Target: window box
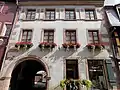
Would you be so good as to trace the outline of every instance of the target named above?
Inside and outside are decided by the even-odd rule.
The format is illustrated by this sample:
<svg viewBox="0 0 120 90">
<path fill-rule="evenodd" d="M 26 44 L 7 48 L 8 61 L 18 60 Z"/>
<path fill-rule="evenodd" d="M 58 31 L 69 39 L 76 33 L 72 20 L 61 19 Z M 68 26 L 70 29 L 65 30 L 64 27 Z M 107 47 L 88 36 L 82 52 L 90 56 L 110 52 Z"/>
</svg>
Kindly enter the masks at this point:
<svg viewBox="0 0 120 90">
<path fill-rule="evenodd" d="M 39 45 L 40 48 L 55 48 L 55 46 L 57 46 L 55 43 L 43 42 L 42 41 Z"/>
<path fill-rule="evenodd" d="M 65 43 L 61 45 L 64 47 L 62 48 L 75 48 L 73 47 L 79 48 L 80 46 L 80 44 L 78 43 Z"/>
<path fill-rule="evenodd" d="M 32 47 L 34 45 L 30 42 L 17 42 L 15 45 L 16 48 L 27 48 L 28 49 Z"/>
<path fill-rule="evenodd" d="M 103 48 L 105 48 L 104 44 L 89 44 L 85 46 L 90 50 L 93 49 L 98 50 L 96 49 L 101 50 Z"/>
</svg>

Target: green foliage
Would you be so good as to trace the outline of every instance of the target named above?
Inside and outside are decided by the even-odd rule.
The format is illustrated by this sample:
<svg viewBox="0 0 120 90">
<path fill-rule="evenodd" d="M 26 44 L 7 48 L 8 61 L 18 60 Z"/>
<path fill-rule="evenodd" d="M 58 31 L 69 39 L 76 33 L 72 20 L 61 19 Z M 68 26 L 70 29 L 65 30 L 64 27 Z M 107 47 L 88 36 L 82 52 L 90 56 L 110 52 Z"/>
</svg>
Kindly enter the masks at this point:
<svg viewBox="0 0 120 90">
<path fill-rule="evenodd" d="M 89 80 L 78 80 L 80 79 L 76 80 L 70 79 L 71 80 L 65 79 L 64 79 L 60 81 L 60 87 L 63 88 L 68 84 L 73 83 L 73 82 L 77 85 L 82 85 L 86 86 L 87 89 L 91 87 L 92 86 L 92 82 Z"/>
<path fill-rule="evenodd" d="M 92 86 L 92 82 L 89 80 L 82 80 L 82 85 L 87 86 L 85 87 L 90 88 Z"/>
<path fill-rule="evenodd" d="M 64 88 L 66 84 L 66 80 L 64 79 L 65 80 L 61 80 L 60 83 L 60 87 L 63 88 Z"/>
</svg>

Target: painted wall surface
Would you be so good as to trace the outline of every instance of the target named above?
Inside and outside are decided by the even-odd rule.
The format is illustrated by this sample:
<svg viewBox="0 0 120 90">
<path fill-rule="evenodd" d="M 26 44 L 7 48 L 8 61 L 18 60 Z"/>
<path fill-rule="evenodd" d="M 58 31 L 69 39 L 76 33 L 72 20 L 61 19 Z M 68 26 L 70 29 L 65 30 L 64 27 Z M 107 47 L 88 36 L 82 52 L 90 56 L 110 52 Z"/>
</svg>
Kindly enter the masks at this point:
<svg viewBox="0 0 120 90">
<path fill-rule="evenodd" d="M 12 3 L 8 2 L 10 3 L 5 2 L 7 3 L 3 4 L 0 10 L 1 14 L 0 12 L 0 21 L 3 22 L 12 22 L 14 18 L 14 15 L 16 11 L 16 6 L 17 8 L 16 4 Z"/>
<path fill-rule="evenodd" d="M 31 55 L 38 57 L 40 57 L 42 61 L 46 63 L 48 66 L 49 71 L 49 75 L 51 78 L 51 80 L 49 82 L 49 89 L 52 90 L 55 88 L 57 87 L 58 90 L 59 81 L 65 78 L 66 73 L 65 72 L 65 60 L 68 59 L 78 59 L 79 63 L 79 78 L 82 79 L 88 79 L 87 61 L 88 57 L 90 59 L 108 59 L 109 57 L 109 52 L 107 51 L 107 47 L 109 48 L 109 46 L 106 46 L 106 48 L 101 51 L 93 52 L 89 52 L 86 46 L 88 43 L 88 30 L 100 30 L 98 31 L 102 34 L 107 34 L 106 28 L 104 28 L 104 22 L 102 21 L 102 17 L 100 13 L 101 8 L 100 7 L 95 8 L 97 9 L 100 9 L 96 11 L 97 18 L 100 20 L 92 21 L 88 21 L 84 20 L 85 18 L 85 14 L 84 9 L 85 7 L 90 8 L 95 6 L 54 6 L 50 7 L 46 6 L 43 7 L 25 7 L 21 7 L 21 11 L 23 8 L 24 10 L 27 8 L 43 8 L 45 7 L 50 8 L 65 8 L 63 7 L 71 8 L 75 7 L 78 9 L 80 9 L 80 16 L 76 16 L 81 20 L 73 21 L 65 21 L 61 20 L 51 21 L 44 21 L 40 20 L 30 21 L 26 21 L 20 20 L 25 17 L 24 16 L 25 13 L 20 11 L 19 16 L 19 20 L 14 27 L 14 28 L 11 35 L 9 44 L 8 49 L 9 50 L 13 48 L 15 48 L 15 43 L 21 40 L 21 33 L 23 29 L 32 29 L 33 31 L 32 39 L 33 47 L 32 46 L 29 50 L 22 52 L 24 51 L 14 52 L 8 52 L 6 56 L 7 57 L 5 61 L 3 66 L 4 68 L 2 72 L 2 76 L 11 77 L 11 73 L 15 65 L 15 63 L 24 57 Z M 62 47 L 64 34 L 65 29 L 73 29 L 77 31 L 77 42 L 81 44 L 80 48 L 76 51 L 75 50 L 65 51 Z M 54 29 L 55 31 L 54 38 L 55 36 L 54 41 L 57 45 L 57 46 L 52 52 L 46 51 L 40 51 L 39 46 L 38 48 L 39 43 L 43 41 L 43 34 L 44 36 L 43 30 L 45 29 Z M 36 16 L 38 19 L 37 15 L 39 14 L 41 18 L 42 13 L 39 12 Z M 62 17 L 63 12 L 60 12 L 60 17 Z M 106 40 L 109 42 L 109 38 L 105 39 L 102 41 Z M 82 8 L 82 12 L 81 10 L 80 8 Z M 60 47 L 60 49 L 57 48 Z"/>
<path fill-rule="evenodd" d="M 7 2 L 2 3 L 4 2 L 0 2 L 1 7 L 0 8 L 0 21 L 2 24 L 0 28 L 0 36 L 5 36 L 6 30 L 7 32 L 7 28 L 6 24 L 10 24 L 12 27 L 12 22 L 13 22 L 16 11 L 16 7 L 17 8 L 15 3 L 11 3 L 10 1 L 9 3 Z M 2 45 L 2 47 L 0 44 L 0 69 L 1 67 L 4 55 L 6 49 L 6 45 Z M 1 37 L 0 39 L 2 39 Z M 3 40 L 5 40 L 4 38 Z"/>
</svg>

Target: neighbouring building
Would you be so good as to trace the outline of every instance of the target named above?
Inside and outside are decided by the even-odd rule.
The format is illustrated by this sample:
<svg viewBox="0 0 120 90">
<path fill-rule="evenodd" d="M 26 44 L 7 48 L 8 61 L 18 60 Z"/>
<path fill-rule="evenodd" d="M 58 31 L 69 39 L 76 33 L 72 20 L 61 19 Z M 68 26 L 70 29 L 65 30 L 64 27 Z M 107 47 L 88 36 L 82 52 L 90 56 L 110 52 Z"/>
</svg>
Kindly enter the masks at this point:
<svg viewBox="0 0 120 90">
<path fill-rule="evenodd" d="M 6 49 L 6 45 L 7 45 L 10 34 L 12 27 L 14 19 L 14 17 L 16 14 L 16 5 L 15 1 L 11 2 L 13 1 L 10 2 L 6 1 L 4 3 L 4 0 L 0 0 L 0 70 L 1 68 L 4 56 Z"/>
<path fill-rule="evenodd" d="M 120 26 L 120 0 L 111 0 L 113 1 L 109 0 L 106 0 L 105 5 L 104 3 L 104 8 L 106 25 L 105 25 L 108 31 L 110 37 L 111 43 L 111 47 L 113 48 L 111 48 L 113 52 L 113 54 L 112 58 L 114 62 L 115 65 L 114 70 L 116 72 L 115 74 L 117 82 L 118 88 L 119 90 L 120 88 L 120 70 L 119 65 L 120 67 L 119 63 L 120 65 L 120 30 L 119 32 Z"/>
<path fill-rule="evenodd" d="M 105 22 L 103 17 L 102 8 L 104 4 L 104 0 L 46 0 L 19 0 L 19 7 L 17 20 L 12 30 L 6 54 L 5 55 L 3 66 L 1 73 L 2 80 L 1 82 L 4 87 L 0 87 L 0 90 L 8 90 L 8 88 L 11 90 L 32 90 L 30 89 L 37 90 L 42 87 L 36 87 L 38 82 L 39 86 L 42 84 L 43 90 L 62 90 L 60 87 L 60 81 L 66 78 L 67 79 L 71 78 L 74 79 L 89 79 L 93 82 L 94 86 L 92 86 L 92 90 L 97 90 L 95 89 L 104 90 L 111 90 L 109 89 L 115 90 L 116 84 L 112 67 L 112 62 L 110 57 L 111 51 L 109 43 L 109 39 L 107 30 L 105 26 Z M 80 90 L 85 90 L 85 87 L 79 87 Z M 68 87 L 65 89 L 68 90 Z"/>
</svg>

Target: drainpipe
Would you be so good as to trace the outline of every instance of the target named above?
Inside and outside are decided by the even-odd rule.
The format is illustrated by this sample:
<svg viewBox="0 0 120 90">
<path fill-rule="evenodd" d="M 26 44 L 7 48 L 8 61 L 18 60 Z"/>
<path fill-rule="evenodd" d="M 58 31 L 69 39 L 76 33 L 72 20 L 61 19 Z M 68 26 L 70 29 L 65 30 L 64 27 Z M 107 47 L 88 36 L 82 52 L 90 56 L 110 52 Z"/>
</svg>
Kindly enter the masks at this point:
<svg viewBox="0 0 120 90">
<path fill-rule="evenodd" d="M 112 54 L 113 55 L 109 57 L 113 60 L 114 64 L 113 68 L 115 73 L 115 75 L 117 86 L 117 90 L 120 90 L 120 71 L 117 57 L 117 53 L 116 55 L 114 44 L 112 36 L 113 32 L 117 29 L 115 27 L 111 30 L 113 31 L 109 33 L 111 43 L 110 41 L 111 44 Z"/>
</svg>

